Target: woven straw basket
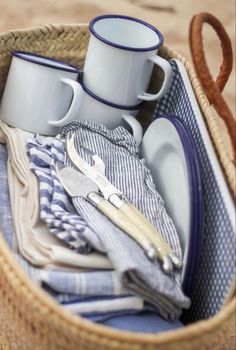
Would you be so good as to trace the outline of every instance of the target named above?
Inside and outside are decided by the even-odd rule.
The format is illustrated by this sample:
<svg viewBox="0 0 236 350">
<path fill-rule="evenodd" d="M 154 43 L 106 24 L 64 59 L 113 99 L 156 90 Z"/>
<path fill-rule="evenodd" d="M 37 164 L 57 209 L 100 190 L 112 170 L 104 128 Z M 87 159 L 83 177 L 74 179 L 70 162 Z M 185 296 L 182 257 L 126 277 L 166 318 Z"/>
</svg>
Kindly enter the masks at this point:
<svg viewBox="0 0 236 350">
<path fill-rule="evenodd" d="M 176 349 L 180 350 L 189 349 L 193 350 L 216 349 L 230 349 L 226 344 L 227 338 L 231 336 L 235 306 L 235 297 L 230 299 L 216 316 L 210 319 L 194 323 L 180 330 L 157 334 L 138 334 L 116 330 L 95 324 L 66 312 L 41 290 L 29 280 L 17 263 L 0 234 L 0 350 L 6 350 L 10 349 L 15 350 L 74 350 L 111 350 L 115 349 L 130 350 L 171 350 Z M 7 76 L 11 58 L 9 52 L 13 49 L 17 49 L 36 52 L 40 54 L 49 56 L 82 66 L 86 51 L 89 37 L 88 25 L 50 25 L 28 30 L 14 31 L 0 35 L 0 96 L 1 96 Z M 216 122 L 204 93 L 193 69 L 187 60 L 175 51 L 163 46 L 159 54 L 165 58 L 177 58 L 185 65 L 207 125 L 209 129 L 230 186 L 233 190 L 234 172 L 222 146 L 220 133 Z"/>
</svg>

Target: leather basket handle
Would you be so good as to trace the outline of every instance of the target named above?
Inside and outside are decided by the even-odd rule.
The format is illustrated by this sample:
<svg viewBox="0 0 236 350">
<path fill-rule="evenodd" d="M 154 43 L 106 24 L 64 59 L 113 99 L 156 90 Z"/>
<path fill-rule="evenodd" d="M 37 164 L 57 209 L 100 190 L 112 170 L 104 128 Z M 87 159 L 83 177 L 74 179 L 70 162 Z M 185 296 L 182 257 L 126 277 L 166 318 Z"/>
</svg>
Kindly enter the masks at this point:
<svg viewBox="0 0 236 350">
<path fill-rule="evenodd" d="M 236 163 L 235 151 L 236 137 L 236 125 L 234 117 L 222 95 L 222 92 L 232 70 L 233 62 L 233 53 L 230 39 L 221 22 L 214 16 L 208 13 L 202 12 L 193 17 L 190 24 L 189 41 L 192 58 L 196 72 L 205 92 L 210 104 L 213 105 L 220 117 L 224 120 L 230 136 L 234 154 L 234 163 Z M 215 31 L 220 40 L 223 58 L 219 73 L 215 81 L 213 79 L 210 73 L 205 57 L 203 45 L 203 37 L 202 32 L 204 23 L 209 24 Z"/>
</svg>

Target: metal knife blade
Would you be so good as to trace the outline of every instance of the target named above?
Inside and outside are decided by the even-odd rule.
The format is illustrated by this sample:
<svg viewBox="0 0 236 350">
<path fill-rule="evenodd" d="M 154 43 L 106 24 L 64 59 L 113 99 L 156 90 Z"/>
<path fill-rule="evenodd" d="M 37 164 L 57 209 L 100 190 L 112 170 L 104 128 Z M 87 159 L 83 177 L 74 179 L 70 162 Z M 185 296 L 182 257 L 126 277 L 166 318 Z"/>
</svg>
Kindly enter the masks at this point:
<svg viewBox="0 0 236 350">
<path fill-rule="evenodd" d="M 67 139 L 66 142 L 66 149 L 70 159 L 75 166 L 83 173 L 96 183 L 102 193 L 104 197 L 104 198 L 108 200 L 110 196 L 114 194 L 123 195 L 121 191 L 119 191 L 116 187 L 111 184 L 107 177 L 100 173 L 97 169 L 93 167 L 88 163 L 81 157 L 79 155 L 75 147 L 74 142 L 74 135 L 72 135 L 72 137 Z"/>
<path fill-rule="evenodd" d="M 99 191 L 99 189 L 97 185 L 91 180 L 83 174 L 71 167 L 66 166 L 60 167 L 58 165 L 57 169 L 57 173 L 60 181 L 62 185 L 71 197 L 76 197 L 81 196 L 87 199 L 87 195 L 91 192 L 95 192 Z"/>
<path fill-rule="evenodd" d="M 161 234 L 147 219 L 143 214 L 131 205 L 120 191 L 115 188 L 103 174 L 93 166 L 93 167 L 88 163 L 81 157 L 79 155 L 75 147 L 74 140 L 74 135 L 66 140 L 66 148 L 70 159 L 75 166 L 97 184 L 100 190 L 103 194 L 104 198 L 108 200 L 126 216 L 130 213 L 129 218 L 138 228 L 146 237 L 149 240 L 153 243 L 157 250 L 159 258 L 162 262 L 163 269 L 168 273 L 173 270 L 173 264 L 176 268 L 180 268 L 182 264 L 179 258 L 175 254 L 172 250 L 170 246 L 165 241 Z"/>
</svg>

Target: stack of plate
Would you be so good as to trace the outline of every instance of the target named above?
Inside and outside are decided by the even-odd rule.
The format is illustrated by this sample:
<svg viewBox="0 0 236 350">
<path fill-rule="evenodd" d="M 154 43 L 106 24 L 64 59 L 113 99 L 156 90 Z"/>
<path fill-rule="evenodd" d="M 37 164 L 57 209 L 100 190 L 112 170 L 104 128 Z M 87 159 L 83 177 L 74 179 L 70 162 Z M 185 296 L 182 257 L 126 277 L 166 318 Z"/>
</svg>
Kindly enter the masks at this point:
<svg viewBox="0 0 236 350">
<path fill-rule="evenodd" d="M 144 135 L 141 147 L 141 157 L 146 160 L 146 165 L 150 170 L 157 190 L 164 200 L 166 209 L 173 221 L 178 232 L 183 253 L 183 264 L 182 275 L 183 289 L 188 296 L 191 296 L 192 292 L 201 250 L 203 230 L 203 204 L 200 172 L 198 158 L 194 142 L 189 131 L 180 118 L 173 116 L 160 116 L 150 125 Z"/>
</svg>

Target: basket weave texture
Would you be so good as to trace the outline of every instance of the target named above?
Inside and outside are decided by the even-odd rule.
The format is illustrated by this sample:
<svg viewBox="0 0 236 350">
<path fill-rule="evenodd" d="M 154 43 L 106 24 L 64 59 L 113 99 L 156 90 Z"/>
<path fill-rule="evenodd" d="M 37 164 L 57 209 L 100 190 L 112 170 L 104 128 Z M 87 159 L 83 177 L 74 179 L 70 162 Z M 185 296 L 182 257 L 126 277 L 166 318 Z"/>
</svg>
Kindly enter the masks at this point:
<svg viewBox="0 0 236 350">
<path fill-rule="evenodd" d="M 233 335 L 233 323 L 235 308 L 235 297 L 229 301 L 215 317 L 195 323 L 177 331 L 155 334 L 139 334 L 118 331 L 107 327 L 101 326 L 72 315 L 61 308 L 45 293 L 29 280 L 19 266 L 0 234 L 0 350 L 111 350 L 115 349 L 130 350 L 179 350 L 232 349 L 226 345 L 227 339 Z M 28 30 L 13 31 L 0 35 L 0 98 L 6 81 L 11 59 L 10 50 L 21 50 L 30 51 L 49 56 L 82 66 L 87 48 L 89 36 L 88 25 L 50 25 Z M 160 51 L 160 55 L 167 58 L 177 58 L 185 65 L 194 90 L 206 121 L 209 130 L 215 145 L 229 185 L 233 192 L 235 179 L 234 170 L 225 153 L 217 123 L 193 69 L 187 60 L 174 50 L 163 47 Z M 156 79 L 153 73 L 152 80 Z"/>
</svg>

